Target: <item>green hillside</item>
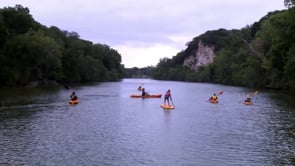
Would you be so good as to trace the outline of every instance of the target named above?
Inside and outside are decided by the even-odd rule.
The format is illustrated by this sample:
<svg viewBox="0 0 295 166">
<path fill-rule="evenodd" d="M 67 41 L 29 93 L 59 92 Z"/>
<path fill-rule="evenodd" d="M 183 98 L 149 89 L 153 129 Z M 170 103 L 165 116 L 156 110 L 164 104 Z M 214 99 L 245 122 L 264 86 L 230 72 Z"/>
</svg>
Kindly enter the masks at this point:
<svg viewBox="0 0 295 166">
<path fill-rule="evenodd" d="M 295 91 L 295 9 L 292 1 L 285 1 L 286 6 L 291 8 L 281 11 L 275 11 L 269 13 L 258 21 L 241 29 L 231 30 L 220 29 L 208 31 L 203 34 L 196 37 L 191 41 L 187 43 L 187 48 L 172 58 L 167 58 L 161 59 L 153 72 L 153 78 L 157 79 L 202 82 L 209 82 L 250 87 L 253 88 L 267 88 L 289 90 Z M 200 67 L 196 70 L 189 67 L 184 66 L 185 59 L 196 54 L 198 47 L 200 41 L 205 44 L 214 48 L 215 57 L 213 63 Z"/>
</svg>

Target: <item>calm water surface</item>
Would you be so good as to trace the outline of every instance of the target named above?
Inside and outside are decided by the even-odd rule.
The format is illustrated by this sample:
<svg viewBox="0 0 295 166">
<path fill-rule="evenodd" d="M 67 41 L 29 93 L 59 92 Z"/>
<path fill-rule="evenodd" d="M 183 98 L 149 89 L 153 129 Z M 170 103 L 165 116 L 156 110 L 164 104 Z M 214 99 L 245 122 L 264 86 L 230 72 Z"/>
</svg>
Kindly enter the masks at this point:
<svg viewBox="0 0 295 166">
<path fill-rule="evenodd" d="M 64 165 L 68 166 L 79 165 L 195 165 L 210 166 L 217 165 L 221 166 L 238 165 L 295 165 L 295 112 L 294 105 L 286 99 L 280 100 L 286 95 L 261 91 L 253 98 L 254 106 L 245 106 L 241 102 L 249 92 L 254 92 L 244 88 L 209 84 L 160 81 L 145 79 L 125 79 L 120 82 L 110 82 L 72 87 L 68 90 L 62 87 L 31 89 L 16 89 L 0 90 L 0 165 Z M 148 99 L 130 98 L 130 94 L 140 94 L 137 88 L 142 82 L 149 93 L 164 93 L 169 88 L 172 92 L 173 102 L 177 109 L 168 111 L 160 108 L 163 98 Z M 79 105 L 73 106 L 68 105 L 68 98 L 72 91 L 76 92 L 81 101 Z M 211 104 L 206 101 L 213 94 L 221 91 L 225 92 L 219 98 L 220 104 Z"/>
</svg>

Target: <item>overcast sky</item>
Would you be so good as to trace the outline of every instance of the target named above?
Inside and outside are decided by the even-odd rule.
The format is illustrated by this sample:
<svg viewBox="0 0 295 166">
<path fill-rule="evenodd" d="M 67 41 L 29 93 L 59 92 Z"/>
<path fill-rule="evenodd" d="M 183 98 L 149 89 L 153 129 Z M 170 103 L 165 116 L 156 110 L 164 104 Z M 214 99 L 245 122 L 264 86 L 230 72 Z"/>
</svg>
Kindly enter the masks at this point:
<svg viewBox="0 0 295 166">
<path fill-rule="evenodd" d="M 81 38 L 96 43 L 106 44 L 120 53 L 122 57 L 122 63 L 127 67 L 137 67 L 156 66 L 160 59 L 166 57 L 170 58 L 186 48 L 185 44 L 197 36 L 204 33 L 209 30 L 215 30 L 220 28 L 231 29 L 239 29 L 253 23 L 272 11 L 285 9 L 283 0 L 181 0 L 0 0 L 0 7 L 13 7 L 17 4 L 28 7 L 33 18 L 40 23 L 48 27 L 52 26 L 56 26 L 62 30 L 66 30 L 72 32 L 77 32 Z"/>
</svg>

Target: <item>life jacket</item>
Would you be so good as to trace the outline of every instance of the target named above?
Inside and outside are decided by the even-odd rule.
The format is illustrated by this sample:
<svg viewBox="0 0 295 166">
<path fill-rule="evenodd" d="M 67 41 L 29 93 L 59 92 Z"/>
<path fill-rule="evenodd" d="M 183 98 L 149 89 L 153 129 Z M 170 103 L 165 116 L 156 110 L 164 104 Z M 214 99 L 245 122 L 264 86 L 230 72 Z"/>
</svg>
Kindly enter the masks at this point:
<svg viewBox="0 0 295 166">
<path fill-rule="evenodd" d="M 210 98 L 213 100 L 217 100 L 217 96 L 214 96 L 214 95 Z"/>
<path fill-rule="evenodd" d="M 171 95 L 169 91 L 167 91 L 165 95 L 167 97 L 169 97 Z"/>
</svg>

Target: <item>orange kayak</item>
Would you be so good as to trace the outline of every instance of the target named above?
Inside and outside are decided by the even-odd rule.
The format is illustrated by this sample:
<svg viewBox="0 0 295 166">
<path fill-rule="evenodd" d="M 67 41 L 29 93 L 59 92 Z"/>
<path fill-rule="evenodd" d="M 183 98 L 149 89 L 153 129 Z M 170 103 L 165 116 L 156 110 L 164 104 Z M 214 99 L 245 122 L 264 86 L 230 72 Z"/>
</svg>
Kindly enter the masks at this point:
<svg viewBox="0 0 295 166">
<path fill-rule="evenodd" d="M 129 97 L 134 98 L 161 98 L 162 94 L 158 94 L 146 95 L 144 96 L 136 94 L 133 94 Z"/>
<path fill-rule="evenodd" d="M 70 100 L 69 103 L 71 105 L 79 104 L 80 100 L 78 99 L 76 100 Z"/>
<path fill-rule="evenodd" d="M 252 105 L 253 103 L 252 102 L 248 102 L 244 101 L 244 104 L 247 105 Z"/>
<path fill-rule="evenodd" d="M 215 104 L 219 103 L 218 102 L 218 100 L 211 100 L 210 98 L 209 102 Z"/>
</svg>

